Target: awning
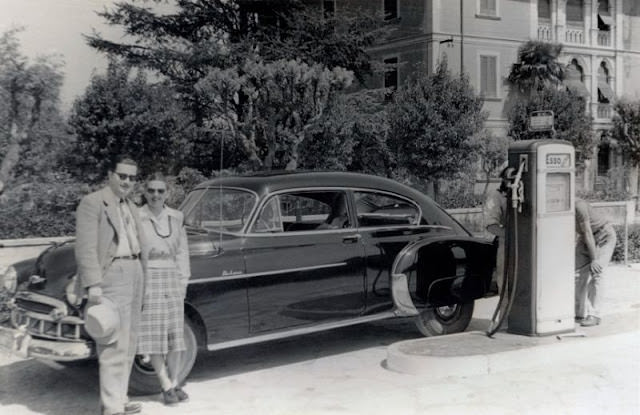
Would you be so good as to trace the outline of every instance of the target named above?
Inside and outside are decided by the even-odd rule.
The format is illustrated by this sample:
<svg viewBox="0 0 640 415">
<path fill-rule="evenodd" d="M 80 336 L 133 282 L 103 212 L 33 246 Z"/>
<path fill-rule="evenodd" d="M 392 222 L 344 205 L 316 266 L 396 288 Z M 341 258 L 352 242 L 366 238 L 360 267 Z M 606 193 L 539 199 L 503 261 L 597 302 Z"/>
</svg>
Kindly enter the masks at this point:
<svg viewBox="0 0 640 415">
<path fill-rule="evenodd" d="M 613 24 L 613 20 L 612 16 L 602 14 L 598 14 L 598 17 L 604 25 L 611 27 Z"/>
<path fill-rule="evenodd" d="M 615 99 L 615 94 L 611 87 L 606 81 L 602 79 L 598 79 L 598 89 L 603 96 L 608 100 L 611 102 Z"/>
<path fill-rule="evenodd" d="M 586 87 L 584 83 L 579 80 L 573 79 L 565 79 L 564 83 L 568 89 L 580 96 L 588 99 L 590 97 L 590 93 Z"/>
</svg>

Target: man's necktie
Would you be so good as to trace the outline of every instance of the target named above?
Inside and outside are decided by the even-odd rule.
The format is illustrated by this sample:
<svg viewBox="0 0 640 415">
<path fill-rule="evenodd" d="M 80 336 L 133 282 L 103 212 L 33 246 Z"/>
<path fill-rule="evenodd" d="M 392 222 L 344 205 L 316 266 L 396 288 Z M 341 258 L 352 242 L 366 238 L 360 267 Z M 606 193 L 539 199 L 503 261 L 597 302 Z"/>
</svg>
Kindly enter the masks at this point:
<svg viewBox="0 0 640 415">
<path fill-rule="evenodd" d="M 126 235 L 132 255 L 138 254 L 140 251 L 135 225 L 129 208 L 125 200 L 120 198 L 119 209 L 120 207 L 120 212 L 124 226 Z"/>
</svg>

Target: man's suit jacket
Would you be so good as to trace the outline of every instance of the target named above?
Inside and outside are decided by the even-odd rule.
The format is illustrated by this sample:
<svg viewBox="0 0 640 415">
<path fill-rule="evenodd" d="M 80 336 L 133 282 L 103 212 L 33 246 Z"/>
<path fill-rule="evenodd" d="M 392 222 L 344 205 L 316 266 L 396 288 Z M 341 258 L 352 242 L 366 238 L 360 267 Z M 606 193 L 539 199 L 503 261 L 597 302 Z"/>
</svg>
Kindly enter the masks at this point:
<svg viewBox="0 0 640 415">
<path fill-rule="evenodd" d="M 126 235 L 120 235 L 120 220 L 118 210 L 119 201 L 111 190 L 106 187 L 84 197 L 81 201 L 76 212 L 76 231 L 75 252 L 77 267 L 79 295 L 84 295 L 83 290 L 91 286 L 100 285 L 107 270 L 115 256 L 119 238 L 126 238 Z M 140 242 L 142 265 L 146 266 L 147 251 L 144 236 L 136 207 L 131 202 L 126 200 L 135 222 Z"/>
</svg>

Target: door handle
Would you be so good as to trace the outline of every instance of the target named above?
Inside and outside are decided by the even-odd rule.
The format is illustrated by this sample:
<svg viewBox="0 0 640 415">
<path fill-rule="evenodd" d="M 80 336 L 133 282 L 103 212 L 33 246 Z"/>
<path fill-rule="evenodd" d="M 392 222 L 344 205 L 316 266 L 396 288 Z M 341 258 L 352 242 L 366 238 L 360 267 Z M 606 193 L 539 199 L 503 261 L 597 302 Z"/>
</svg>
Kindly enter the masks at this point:
<svg viewBox="0 0 640 415">
<path fill-rule="evenodd" d="M 355 243 L 359 241 L 361 237 L 361 235 L 359 234 L 353 234 L 355 235 L 350 235 L 343 237 L 343 243 Z"/>
</svg>

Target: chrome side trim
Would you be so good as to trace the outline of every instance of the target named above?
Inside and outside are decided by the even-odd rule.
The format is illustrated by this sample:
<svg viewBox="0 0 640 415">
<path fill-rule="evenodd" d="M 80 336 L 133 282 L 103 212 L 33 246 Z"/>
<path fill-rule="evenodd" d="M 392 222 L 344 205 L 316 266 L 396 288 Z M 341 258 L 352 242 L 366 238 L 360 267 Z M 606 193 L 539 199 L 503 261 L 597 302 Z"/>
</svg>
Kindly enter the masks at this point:
<svg viewBox="0 0 640 415">
<path fill-rule="evenodd" d="M 398 315 L 405 316 L 415 316 L 419 314 L 419 312 L 416 308 L 411 297 L 408 285 L 408 279 L 405 273 L 400 273 L 396 274 L 392 274 L 392 284 L 391 282 L 392 299 L 397 311 Z"/>
<path fill-rule="evenodd" d="M 276 270 L 257 273 L 247 273 L 232 275 L 224 275 L 193 280 L 189 280 L 188 285 L 205 283 L 213 281 L 225 281 L 242 279 L 273 275 L 295 272 L 299 272 L 339 267 L 347 265 L 347 262 L 342 262 L 338 263 L 313 266 L 296 268 Z"/>
<path fill-rule="evenodd" d="M 264 334 L 242 339 L 228 341 L 217 343 L 208 344 L 206 348 L 210 351 L 218 350 L 257 343 L 285 338 L 338 328 L 343 327 L 386 319 L 399 316 L 395 311 L 388 311 L 381 313 L 328 323 L 306 327 L 296 328 L 289 330 L 273 333 Z"/>
</svg>

